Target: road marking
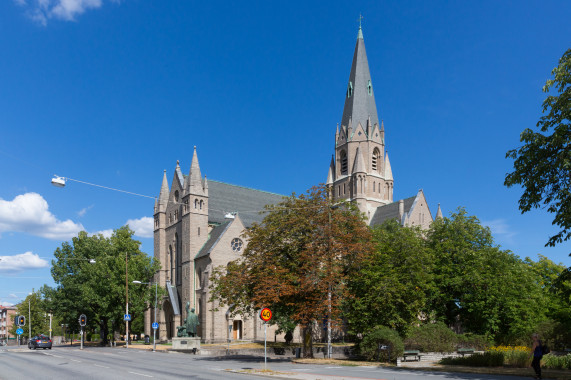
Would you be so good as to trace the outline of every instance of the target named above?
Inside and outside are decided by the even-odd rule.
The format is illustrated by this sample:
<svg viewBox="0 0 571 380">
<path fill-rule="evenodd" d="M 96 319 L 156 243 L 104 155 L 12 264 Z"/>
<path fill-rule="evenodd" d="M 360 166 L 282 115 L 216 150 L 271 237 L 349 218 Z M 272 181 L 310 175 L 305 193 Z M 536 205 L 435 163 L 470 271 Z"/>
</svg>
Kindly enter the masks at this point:
<svg viewBox="0 0 571 380">
<path fill-rule="evenodd" d="M 69 359 L 72 361 L 81 363 L 81 361 L 79 360 L 73 359 Z"/>
<path fill-rule="evenodd" d="M 343 367 L 335 366 L 337 367 L 325 367 L 328 369 L 339 369 Z"/>
<path fill-rule="evenodd" d="M 106 368 L 108 369 L 111 368 L 106 366 L 95 364 L 94 364 L 94 366 L 102 368 Z"/>
<path fill-rule="evenodd" d="M 128 371 L 128 373 L 129 373 L 141 376 L 148 377 L 152 377 L 154 376 L 139 373 Z"/>
</svg>

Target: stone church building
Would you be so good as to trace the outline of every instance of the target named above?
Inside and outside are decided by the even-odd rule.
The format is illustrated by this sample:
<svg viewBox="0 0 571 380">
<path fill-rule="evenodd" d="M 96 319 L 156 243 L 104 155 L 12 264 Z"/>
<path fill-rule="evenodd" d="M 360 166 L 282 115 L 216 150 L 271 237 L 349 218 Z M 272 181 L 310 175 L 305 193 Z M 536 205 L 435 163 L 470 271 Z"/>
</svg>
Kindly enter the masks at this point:
<svg viewBox="0 0 571 380">
<path fill-rule="evenodd" d="M 185 317 L 184 305 L 188 302 L 196 311 L 200 323 L 198 334 L 204 342 L 224 342 L 228 339 L 263 340 L 264 329 L 259 317 L 232 315 L 229 307 L 212 310 L 218 306 L 209 299 L 209 278 L 214 267 L 223 266 L 239 257 L 248 242 L 240 235 L 255 222 L 261 222 L 263 217 L 252 210 L 262 210 L 265 205 L 281 201 L 281 195 L 210 180 L 202 175 L 195 146 L 188 174 L 183 174 L 178 161 L 170 185 L 165 170 L 159 195 L 154 208 L 154 255 L 163 268 L 156 274 L 155 281 L 168 290 L 168 296 L 163 299 L 158 315 L 159 328 L 156 339 L 167 340 L 176 335 L 176 329 Z M 394 202 L 393 197 L 394 179 L 388 154 L 385 148 L 385 131 L 383 121 L 379 121 L 362 31 L 359 27 L 347 89 L 341 123 L 335 134 L 335 151 L 329 167 L 326 186 L 335 199 L 355 202 L 371 225 L 381 224 L 388 219 L 397 219 L 402 225 L 428 228 L 433 218 L 422 189 L 416 195 Z M 145 313 L 145 334 L 152 335 L 153 309 Z M 275 328 L 269 328 L 268 337 L 274 334 Z M 436 217 L 442 216 L 439 206 Z"/>
</svg>

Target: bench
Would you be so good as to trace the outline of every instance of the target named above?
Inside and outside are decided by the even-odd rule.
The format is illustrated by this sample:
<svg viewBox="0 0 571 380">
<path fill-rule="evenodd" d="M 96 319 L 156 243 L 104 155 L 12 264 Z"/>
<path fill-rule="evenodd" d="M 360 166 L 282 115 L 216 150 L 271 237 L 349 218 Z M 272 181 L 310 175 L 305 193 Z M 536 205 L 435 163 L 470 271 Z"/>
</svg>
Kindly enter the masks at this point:
<svg viewBox="0 0 571 380">
<path fill-rule="evenodd" d="M 412 357 L 415 361 L 419 361 L 421 360 L 420 355 L 420 351 L 416 350 L 405 350 L 403 354 L 403 361 L 407 361 L 408 356 L 409 357 Z"/>
<path fill-rule="evenodd" d="M 476 351 L 472 348 L 461 348 L 457 350 L 457 353 L 463 356 L 467 354 L 472 354 Z"/>
</svg>

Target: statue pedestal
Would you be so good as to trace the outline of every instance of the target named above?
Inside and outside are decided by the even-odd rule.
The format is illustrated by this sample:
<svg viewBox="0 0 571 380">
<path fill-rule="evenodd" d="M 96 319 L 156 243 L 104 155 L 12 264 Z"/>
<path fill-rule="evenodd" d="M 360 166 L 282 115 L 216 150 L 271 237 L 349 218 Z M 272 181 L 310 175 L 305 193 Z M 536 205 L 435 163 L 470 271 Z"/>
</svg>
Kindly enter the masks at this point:
<svg viewBox="0 0 571 380">
<path fill-rule="evenodd" d="M 201 346 L 200 339 L 202 338 L 198 337 L 172 337 L 172 350 L 183 351 L 195 351 L 193 350 L 199 351 Z"/>
</svg>

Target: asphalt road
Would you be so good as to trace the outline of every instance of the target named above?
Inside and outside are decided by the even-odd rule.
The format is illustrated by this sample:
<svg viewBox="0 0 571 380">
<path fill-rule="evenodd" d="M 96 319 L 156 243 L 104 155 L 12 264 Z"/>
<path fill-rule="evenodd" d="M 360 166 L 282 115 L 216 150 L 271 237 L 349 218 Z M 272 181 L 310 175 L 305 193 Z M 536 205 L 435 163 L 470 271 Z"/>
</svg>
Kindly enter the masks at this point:
<svg viewBox="0 0 571 380">
<path fill-rule="evenodd" d="M 154 352 L 132 349 L 101 347 L 103 348 L 87 347 L 82 350 L 77 347 L 55 347 L 51 350 L 30 350 L 26 348 L 2 347 L 0 351 L 0 380 L 23 379 L 54 379 L 61 380 L 74 379 L 135 379 L 139 380 L 150 379 L 258 379 L 262 377 L 243 372 L 237 373 L 231 371 L 246 371 L 250 369 L 264 369 L 264 357 L 210 357 L 177 353 Z M 378 367 L 345 367 L 322 365 L 303 365 L 291 363 L 287 360 L 268 360 L 268 368 L 278 373 L 271 378 L 314 379 L 375 379 L 398 380 L 444 379 L 497 380 L 515 380 L 514 376 L 506 376 L 414 371 L 405 369 L 397 369 Z"/>
</svg>

